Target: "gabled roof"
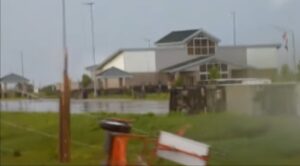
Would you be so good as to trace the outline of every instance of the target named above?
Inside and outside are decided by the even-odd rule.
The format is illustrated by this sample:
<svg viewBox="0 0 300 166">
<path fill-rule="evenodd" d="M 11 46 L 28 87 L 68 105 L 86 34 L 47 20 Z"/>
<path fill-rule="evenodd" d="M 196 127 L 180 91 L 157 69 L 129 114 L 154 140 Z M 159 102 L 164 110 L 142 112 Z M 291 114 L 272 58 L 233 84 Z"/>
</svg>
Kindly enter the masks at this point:
<svg viewBox="0 0 300 166">
<path fill-rule="evenodd" d="M 133 76 L 131 74 L 119 69 L 115 67 L 112 67 L 108 69 L 98 74 L 97 73 L 97 77 L 102 78 L 129 78 Z"/>
<path fill-rule="evenodd" d="M 174 65 L 161 70 L 163 72 L 171 73 L 183 71 L 183 70 L 188 69 L 192 67 L 202 65 L 200 64 L 211 63 L 218 62 L 234 66 L 241 68 L 249 68 L 254 69 L 253 67 L 244 65 L 237 64 L 230 62 L 225 61 L 220 59 L 215 56 L 200 56 L 200 57 L 180 63 Z"/>
<path fill-rule="evenodd" d="M 0 77 L 0 82 L 5 83 L 25 83 L 30 81 L 26 78 L 22 76 L 12 73 L 10 74 L 9 74 L 1 78 Z"/>
<path fill-rule="evenodd" d="M 154 43 L 158 45 L 167 44 L 177 44 L 184 43 L 193 37 L 199 35 L 201 33 L 205 34 L 204 35 L 217 42 L 221 41 L 216 37 L 206 32 L 205 30 L 201 29 L 193 29 L 191 30 L 187 30 L 173 31 L 168 34 L 162 38 L 158 40 L 158 41 Z"/>
<path fill-rule="evenodd" d="M 173 31 L 168 34 L 162 38 L 157 41 L 156 43 L 163 43 L 178 42 L 183 41 L 185 39 L 198 31 L 198 29 L 195 29 L 191 30 L 187 30 L 177 31 Z"/>
</svg>

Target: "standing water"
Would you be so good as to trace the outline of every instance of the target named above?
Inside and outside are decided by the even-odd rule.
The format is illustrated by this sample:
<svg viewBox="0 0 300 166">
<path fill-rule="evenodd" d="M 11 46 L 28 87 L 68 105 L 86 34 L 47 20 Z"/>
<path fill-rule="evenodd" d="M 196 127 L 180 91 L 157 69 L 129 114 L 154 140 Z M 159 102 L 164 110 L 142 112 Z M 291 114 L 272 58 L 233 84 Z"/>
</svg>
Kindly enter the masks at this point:
<svg viewBox="0 0 300 166">
<path fill-rule="evenodd" d="M 168 111 L 168 101 L 159 101 L 137 100 L 132 100 L 110 99 L 99 99 L 97 100 L 71 100 L 71 113 L 94 112 L 122 113 L 133 113 L 142 114 L 147 113 L 162 114 L 166 114 Z M 36 100 L 12 100 L 0 101 L 1 106 L 2 110 L 0 111 L 7 111 L 30 112 L 58 112 L 59 108 L 59 100 L 53 99 L 40 99 Z"/>
</svg>

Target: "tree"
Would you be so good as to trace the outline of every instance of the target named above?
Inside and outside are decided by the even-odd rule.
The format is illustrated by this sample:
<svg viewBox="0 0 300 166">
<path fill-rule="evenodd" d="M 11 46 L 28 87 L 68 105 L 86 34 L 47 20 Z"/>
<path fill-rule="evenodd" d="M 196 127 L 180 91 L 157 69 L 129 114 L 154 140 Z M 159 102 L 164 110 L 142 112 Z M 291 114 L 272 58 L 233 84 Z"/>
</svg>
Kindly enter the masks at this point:
<svg viewBox="0 0 300 166">
<path fill-rule="evenodd" d="M 182 77 L 183 76 L 178 76 L 176 80 L 175 81 L 174 86 L 177 87 L 182 87 L 184 85 L 184 81 Z"/>
<path fill-rule="evenodd" d="M 81 83 L 83 87 L 83 88 L 87 88 L 91 83 L 92 82 L 90 77 L 88 75 L 84 74 L 82 75 L 82 79 Z"/>
<path fill-rule="evenodd" d="M 49 85 L 47 86 L 46 86 L 40 89 L 39 91 L 40 93 L 46 95 L 44 96 L 51 97 L 49 96 L 53 97 L 52 96 L 58 97 L 59 95 L 59 91 L 60 90 L 56 89 L 55 85 Z"/>
<path fill-rule="evenodd" d="M 219 69 L 215 66 L 213 66 L 209 71 L 209 78 L 212 80 L 219 79 L 220 77 L 220 73 Z"/>
</svg>

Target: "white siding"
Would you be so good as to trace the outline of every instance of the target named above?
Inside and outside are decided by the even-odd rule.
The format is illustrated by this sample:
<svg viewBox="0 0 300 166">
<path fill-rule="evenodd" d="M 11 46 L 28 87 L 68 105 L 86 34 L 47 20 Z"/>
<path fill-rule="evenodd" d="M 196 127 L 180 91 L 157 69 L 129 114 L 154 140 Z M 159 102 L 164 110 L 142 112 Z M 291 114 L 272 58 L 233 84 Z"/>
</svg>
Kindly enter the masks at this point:
<svg viewBox="0 0 300 166">
<path fill-rule="evenodd" d="M 108 68 L 115 67 L 119 69 L 124 70 L 125 66 L 124 68 L 125 64 L 124 66 L 124 56 L 122 52 L 121 54 L 120 54 L 109 62 L 103 67 L 103 70 L 110 69 Z"/>
<path fill-rule="evenodd" d="M 155 51 L 154 50 L 150 50 L 148 51 L 126 51 L 123 53 L 125 61 L 125 71 L 134 73 L 147 72 L 156 72 L 155 53 Z"/>
<path fill-rule="evenodd" d="M 264 69 L 277 68 L 278 66 L 278 58 L 277 49 L 275 48 L 248 48 L 247 51 L 247 65 L 254 67 L 258 69 Z"/>
</svg>

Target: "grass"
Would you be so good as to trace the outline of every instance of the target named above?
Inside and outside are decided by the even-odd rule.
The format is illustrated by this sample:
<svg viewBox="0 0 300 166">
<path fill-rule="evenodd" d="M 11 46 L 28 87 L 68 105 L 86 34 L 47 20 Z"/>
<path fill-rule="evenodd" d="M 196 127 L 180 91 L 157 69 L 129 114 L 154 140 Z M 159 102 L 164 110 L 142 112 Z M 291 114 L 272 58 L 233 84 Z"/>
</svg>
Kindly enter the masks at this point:
<svg viewBox="0 0 300 166">
<path fill-rule="evenodd" d="M 210 165 L 298 165 L 300 162 L 300 135 L 299 128 L 300 124 L 299 117 L 283 116 L 261 117 L 232 114 L 226 113 L 188 116 L 181 114 L 174 114 L 163 116 L 156 116 L 151 114 L 143 115 L 134 115 L 98 114 L 75 114 L 71 116 L 72 126 L 72 140 L 78 141 L 93 146 L 89 147 L 72 143 L 72 164 L 93 165 L 99 165 L 104 159 L 103 148 L 104 134 L 98 125 L 99 120 L 110 117 L 114 117 L 130 119 L 134 120 L 133 124 L 135 133 L 146 133 L 150 136 L 156 137 L 160 130 L 175 132 L 183 126 L 188 124 L 192 127 L 187 131 L 185 137 L 206 143 L 211 146 Z M 2 165 L 16 164 L 50 164 L 57 165 L 57 139 L 53 138 L 49 138 L 4 124 L 3 121 L 14 123 L 22 127 L 32 128 L 37 130 L 46 132 L 52 135 L 57 135 L 58 123 L 58 116 L 54 113 L 16 113 L 2 112 L 1 136 L 2 144 L 1 151 Z M 129 160 L 134 163 L 136 156 L 140 151 L 141 145 L 134 141 L 129 148 Z M 167 165 L 174 164 L 158 158 L 155 162 L 156 165 Z M 15 151 L 20 152 L 20 156 L 14 155 Z"/>
</svg>

